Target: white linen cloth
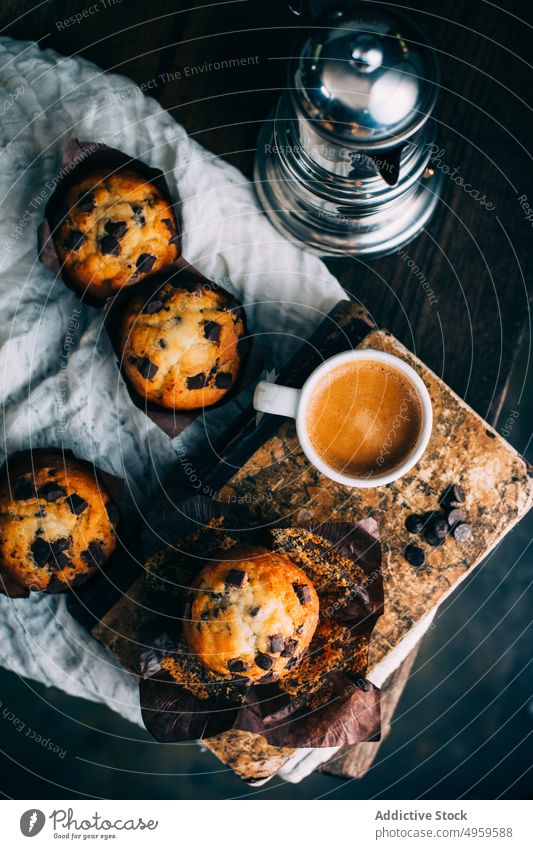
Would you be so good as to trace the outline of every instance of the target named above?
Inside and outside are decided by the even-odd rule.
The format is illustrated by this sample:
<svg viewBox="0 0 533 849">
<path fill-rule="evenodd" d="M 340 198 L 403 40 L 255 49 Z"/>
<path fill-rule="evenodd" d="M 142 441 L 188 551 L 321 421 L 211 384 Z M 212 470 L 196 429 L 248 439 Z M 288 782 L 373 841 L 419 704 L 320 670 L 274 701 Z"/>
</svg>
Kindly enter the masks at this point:
<svg viewBox="0 0 533 849">
<path fill-rule="evenodd" d="M 61 445 L 125 480 L 130 500 L 148 506 L 160 475 L 166 474 L 180 447 L 193 459 L 205 436 L 201 418 L 174 442 L 133 406 L 118 371 L 109 340 L 102 330 L 102 311 L 85 306 L 37 260 L 36 231 L 61 164 L 62 148 L 67 137 L 105 142 L 164 171 L 173 200 L 180 200 L 183 255 L 206 276 L 232 290 L 245 306 L 251 329 L 261 343 L 267 368 L 277 370 L 346 293 L 321 261 L 279 236 L 259 210 L 251 184 L 235 168 L 202 148 L 153 100 L 144 96 L 130 79 L 105 73 L 84 59 L 62 57 L 35 44 L 2 38 L 0 42 L 0 248 L 0 388 L 4 426 L 1 457 L 18 449 Z M 67 613 L 64 597 L 33 594 L 28 600 L 13 600 L 0 596 L 0 663 L 20 675 L 109 706 L 133 722 L 141 724 L 137 681 Z M 281 771 L 285 780 L 298 781 L 329 756 L 331 750 L 304 750 Z M 217 413 L 211 413 L 212 427 L 217 430 Z"/>
</svg>

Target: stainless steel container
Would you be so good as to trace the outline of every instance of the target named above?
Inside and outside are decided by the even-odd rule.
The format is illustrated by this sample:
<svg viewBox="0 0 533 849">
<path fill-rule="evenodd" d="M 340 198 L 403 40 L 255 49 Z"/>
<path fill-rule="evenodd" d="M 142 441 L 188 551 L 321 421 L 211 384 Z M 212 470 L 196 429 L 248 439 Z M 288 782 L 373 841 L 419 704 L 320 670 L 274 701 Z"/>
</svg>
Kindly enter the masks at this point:
<svg viewBox="0 0 533 849">
<path fill-rule="evenodd" d="M 428 222 L 440 194 L 441 172 L 432 167 L 431 154 L 437 150 L 435 121 L 431 118 L 438 94 L 439 76 L 435 55 L 425 34 L 406 16 L 373 4 L 352 2 L 316 22 L 289 61 L 288 84 L 275 110 L 263 126 L 259 139 L 254 178 L 259 199 L 271 221 L 284 235 L 321 255 L 356 255 L 379 256 L 393 251 L 413 239 Z"/>
</svg>

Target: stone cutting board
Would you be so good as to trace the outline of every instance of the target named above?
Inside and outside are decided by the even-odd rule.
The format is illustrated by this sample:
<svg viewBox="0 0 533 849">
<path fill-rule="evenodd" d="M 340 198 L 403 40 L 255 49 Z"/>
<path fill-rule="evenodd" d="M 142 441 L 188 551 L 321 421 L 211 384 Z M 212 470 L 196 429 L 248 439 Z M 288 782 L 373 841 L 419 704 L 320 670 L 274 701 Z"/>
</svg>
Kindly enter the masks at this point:
<svg viewBox="0 0 533 849">
<path fill-rule="evenodd" d="M 206 472 L 204 480 L 221 492 L 223 500 L 249 496 L 249 502 L 263 520 L 289 525 L 327 519 L 343 520 L 374 515 L 382 537 L 385 611 L 374 630 L 370 644 L 369 672 L 388 657 L 416 623 L 444 600 L 529 509 L 533 500 L 533 480 L 526 461 L 424 364 L 388 332 L 374 329 L 365 312 L 355 305 L 344 301 L 335 309 L 312 339 L 311 348 L 326 356 L 353 347 L 372 348 L 388 351 L 410 363 L 420 374 L 430 393 L 434 414 L 433 432 L 426 452 L 415 468 L 398 482 L 376 489 L 348 489 L 325 478 L 309 464 L 298 444 L 293 421 L 267 415 L 257 426 L 254 414 L 231 441 L 220 463 Z M 471 540 L 459 544 L 452 538 L 436 549 L 422 543 L 428 555 L 423 569 L 410 566 L 401 554 L 406 544 L 417 540 L 405 530 L 406 515 L 437 509 L 441 492 L 451 483 L 460 483 L 466 492 L 465 508 L 473 531 Z M 142 577 L 93 626 L 91 633 L 109 647 L 128 668 L 137 671 L 138 633 L 148 623 Z M 207 746 L 242 778 L 255 784 L 273 776 L 290 757 L 294 750 L 272 748 L 259 736 L 241 732 L 228 732 L 206 742 Z M 277 381 L 299 387 L 317 363 L 304 348 Z"/>
</svg>

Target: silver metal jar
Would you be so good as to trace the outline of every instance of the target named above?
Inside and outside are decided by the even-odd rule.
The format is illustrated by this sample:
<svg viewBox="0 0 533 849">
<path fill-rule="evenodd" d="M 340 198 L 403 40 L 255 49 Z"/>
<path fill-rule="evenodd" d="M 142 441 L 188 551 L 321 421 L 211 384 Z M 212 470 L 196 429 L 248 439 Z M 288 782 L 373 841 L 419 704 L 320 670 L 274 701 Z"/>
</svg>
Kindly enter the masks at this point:
<svg viewBox="0 0 533 849">
<path fill-rule="evenodd" d="M 432 168 L 431 159 L 437 148 L 435 123 L 431 117 L 438 94 L 439 76 L 435 55 L 425 35 L 409 18 L 373 4 L 350 2 L 345 8 L 315 22 L 308 36 L 297 47 L 289 63 L 288 84 L 274 112 L 264 124 L 259 137 L 255 171 L 255 185 L 261 203 L 271 221 L 282 234 L 321 255 L 356 255 L 377 256 L 392 252 L 413 239 L 427 223 L 438 201 L 442 171 Z"/>
</svg>

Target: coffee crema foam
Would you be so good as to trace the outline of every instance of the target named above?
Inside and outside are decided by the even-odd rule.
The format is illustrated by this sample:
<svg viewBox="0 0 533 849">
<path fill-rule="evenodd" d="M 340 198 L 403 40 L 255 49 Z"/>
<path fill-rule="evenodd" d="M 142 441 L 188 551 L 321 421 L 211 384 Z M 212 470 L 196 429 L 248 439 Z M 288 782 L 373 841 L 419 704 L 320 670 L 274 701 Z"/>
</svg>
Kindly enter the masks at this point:
<svg viewBox="0 0 533 849">
<path fill-rule="evenodd" d="M 313 391 L 306 412 L 306 425 L 308 436 L 315 451 L 328 466 L 340 473 L 359 478 L 373 477 L 393 471 L 409 456 L 420 436 L 423 418 L 422 405 L 417 391 L 410 380 L 395 367 L 379 361 L 357 360 L 335 367 L 323 377 Z"/>
</svg>

